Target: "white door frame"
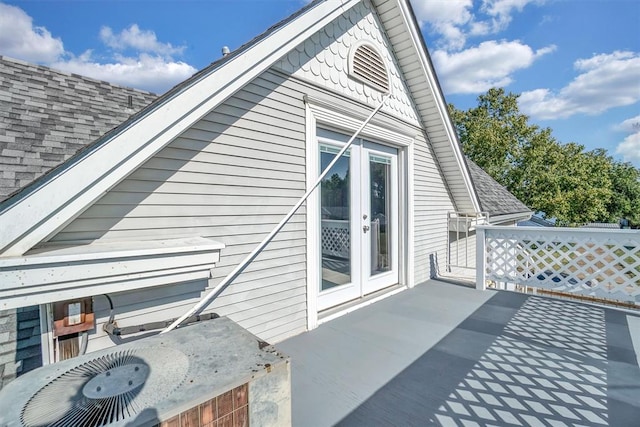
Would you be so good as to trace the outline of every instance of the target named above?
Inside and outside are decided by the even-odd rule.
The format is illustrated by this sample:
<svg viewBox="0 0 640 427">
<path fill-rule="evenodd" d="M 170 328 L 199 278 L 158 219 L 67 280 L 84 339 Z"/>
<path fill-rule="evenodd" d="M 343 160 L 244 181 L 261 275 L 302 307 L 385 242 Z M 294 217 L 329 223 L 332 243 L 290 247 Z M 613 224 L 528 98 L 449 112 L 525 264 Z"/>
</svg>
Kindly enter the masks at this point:
<svg viewBox="0 0 640 427">
<path fill-rule="evenodd" d="M 414 287 L 414 214 L 413 155 L 415 135 L 420 132 L 413 127 L 400 122 L 392 126 L 375 118 L 366 126 L 359 136 L 366 139 L 392 146 L 398 149 L 399 191 L 398 197 L 399 211 L 399 243 L 398 264 L 399 283 L 407 287 Z M 317 134 L 318 127 L 334 130 L 343 134 L 352 135 L 367 117 L 366 112 L 359 114 L 349 109 L 337 107 L 335 103 L 306 97 L 306 171 L 307 189 L 313 184 L 319 174 L 319 154 Z M 306 207 L 307 251 L 307 328 L 314 329 L 318 324 L 318 305 L 319 283 L 321 279 L 321 268 L 318 250 L 320 244 L 319 215 L 319 201 L 317 196 L 312 195 L 307 201 Z"/>
<path fill-rule="evenodd" d="M 398 196 L 399 190 L 398 167 L 397 168 L 399 148 L 373 142 L 363 138 L 356 138 L 352 146 L 345 155 L 349 160 L 350 169 L 349 240 L 350 245 L 349 263 L 350 269 L 349 276 L 350 282 L 319 292 L 317 302 L 319 311 L 333 307 L 399 283 L 399 217 Z M 370 203 L 370 168 L 371 156 L 389 160 L 388 210 L 386 214 L 387 219 L 386 229 L 390 231 L 388 239 L 390 243 L 390 271 L 380 273 L 372 276 L 371 247 L 372 235 L 375 231 L 371 220 Z M 322 129 L 317 132 L 318 146 L 336 153 L 341 150 L 349 139 L 348 135 L 338 134 Z M 344 224 L 340 222 L 332 225 L 335 233 L 343 229 Z M 317 202 L 321 190 L 313 196 Z M 338 236 L 338 243 L 342 239 Z M 319 239 L 324 242 L 320 235 Z"/>
<path fill-rule="evenodd" d="M 361 268 L 361 278 L 362 288 L 361 297 L 394 284 L 400 283 L 399 264 L 399 248 L 401 240 L 399 214 L 399 192 L 401 191 L 398 166 L 400 149 L 396 147 L 383 147 L 364 139 L 361 162 L 361 173 L 364 181 L 362 188 L 362 210 L 369 210 L 370 204 L 370 191 L 365 190 L 370 188 L 370 174 L 362 169 L 370 167 L 369 158 L 370 154 L 391 159 L 390 170 L 390 188 L 394 191 L 390 192 L 390 212 L 387 212 L 387 231 L 390 231 L 391 249 L 390 253 L 391 265 L 390 271 L 371 276 L 371 256 L 372 252 L 370 247 L 371 235 L 374 231 L 369 214 L 363 225 L 369 226 L 368 233 L 363 233 L 361 229 L 359 235 L 361 242 L 361 248 L 364 249 Z"/>
</svg>

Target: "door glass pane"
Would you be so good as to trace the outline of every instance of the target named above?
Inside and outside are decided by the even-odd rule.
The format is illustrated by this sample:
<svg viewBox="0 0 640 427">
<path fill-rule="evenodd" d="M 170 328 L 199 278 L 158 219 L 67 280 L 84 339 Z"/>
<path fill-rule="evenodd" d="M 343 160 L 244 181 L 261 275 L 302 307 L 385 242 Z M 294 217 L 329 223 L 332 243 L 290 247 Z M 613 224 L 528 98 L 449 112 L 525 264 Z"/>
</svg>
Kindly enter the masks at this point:
<svg viewBox="0 0 640 427">
<path fill-rule="evenodd" d="M 337 162 L 321 182 L 321 238 L 322 270 L 321 291 L 351 282 L 351 247 L 350 224 L 350 196 L 349 155 L 347 151 Z M 325 169 L 340 150 L 330 146 L 321 145 L 320 152 L 321 171 Z"/>
<path fill-rule="evenodd" d="M 390 236 L 393 230 L 390 230 L 391 194 L 390 195 L 391 187 L 390 181 L 391 173 L 391 160 L 388 158 L 371 154 L 369 157 L 370 171 L 370 198 L 371 202 L 370 210 L 371 224 L 370 228 L 371 248 L 371 276 L 391 270 L 391 240 Z"/>
</svg>

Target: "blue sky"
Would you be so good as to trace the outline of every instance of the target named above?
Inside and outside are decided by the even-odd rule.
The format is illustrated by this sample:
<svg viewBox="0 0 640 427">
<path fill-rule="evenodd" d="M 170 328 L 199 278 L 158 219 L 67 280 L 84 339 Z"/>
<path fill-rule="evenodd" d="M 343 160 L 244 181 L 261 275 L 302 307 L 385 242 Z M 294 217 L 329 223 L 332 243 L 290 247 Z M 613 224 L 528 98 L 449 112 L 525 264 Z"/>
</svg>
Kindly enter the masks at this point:
<svg viewBox="0 0 640 427">
<path fill-rule="evenodd" d="M 640 168 L 640 0 L 411 0 L 447 99 L 461 110 L 476 106 L 476 96 L 495 86 L 520 94 L 520 110 L 530 116 L 531 122 L 553 129 L 553 135 L 561 142 L 578 142 L 588 149 L 603 148 L 617 159 L 631 162 Z M 125 85 L 161 93 L 218 58 L 224 45 L 233 50 L 303 6 L 304 0 L 152 0 L 20 1 L 0 0 L 0 54 Z"/>
</svg>

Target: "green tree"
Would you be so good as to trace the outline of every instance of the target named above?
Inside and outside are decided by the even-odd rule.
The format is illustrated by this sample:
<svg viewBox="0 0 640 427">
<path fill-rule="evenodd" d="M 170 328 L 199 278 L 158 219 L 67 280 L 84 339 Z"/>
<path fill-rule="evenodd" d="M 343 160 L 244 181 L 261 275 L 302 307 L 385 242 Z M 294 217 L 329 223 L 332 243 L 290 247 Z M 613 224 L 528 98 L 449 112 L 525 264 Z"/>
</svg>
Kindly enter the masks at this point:
<svg viewBox="0 0 640 427">
<path fill-rule="evenodd" d="M 611 199 L 607 207 L 610 222 L 619 218 L 625 218 L 631 221 L 634 225 L 640 226 L 640 170 L 629 163 L 614 162 L 610 171 L 610 178 L 614 195 Z"/>
<path fill-rule="evenodd" d="M 504 89 L 495 88 L 478 97 L 478 106 L 465 111 L 457 110 L 453 105 L 449 105 L 450 114 L 460 138 L 465 153 L 495 179 L 533 210 L 544 212 L 549 217 L 557 218 L 560 224 L 566 225 L 597 221 L 615 221 L 624 216 L 636 222 L 639 218 L 640 191 L 639 170 L 627 163 L 617 163 L 603 150 L 585 151 L 584 146 L 575 143 L 561 144 L 552 135 L 551 129 L 539 127 L 529 123 L 529 118 L 519 111 L 517 101 L 518 95 L 505 93 Z"/>
<path fill-rule="evenodd" d="M 512 94 L 506 95 L 503 89 L 490 89 L 487 93 L 478 97 L 478 107 L 463 111 L 456 110 L 453 105 L 449 105 L 450 114 L 461 141 L 465 153 L 496 180 L 507 187 L 512 183 L 513 168 L 517 166 L 517 161 L 521 156 L 521 149 L 525 140 L 531 138 L 538 129 L 534 126 L 528 125 L 526 116 L 519 113 L 517 103 L 517 96 Z"/>
</svg>

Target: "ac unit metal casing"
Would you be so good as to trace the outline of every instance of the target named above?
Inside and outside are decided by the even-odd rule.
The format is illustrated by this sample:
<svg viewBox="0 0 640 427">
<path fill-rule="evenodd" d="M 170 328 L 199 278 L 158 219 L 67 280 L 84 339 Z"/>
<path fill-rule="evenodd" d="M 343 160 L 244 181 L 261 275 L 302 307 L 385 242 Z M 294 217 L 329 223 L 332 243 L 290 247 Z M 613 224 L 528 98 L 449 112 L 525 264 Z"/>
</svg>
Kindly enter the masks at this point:
<svg viewBox="0 0 640 427">
<path fill-rule="evenodd" d="M 240 408 L 250 424 L 279 426 L 291 424 L 290 367 L 288 358 L 227 318 L 223 317 L 177 329 L 167 333 L 116 346 L 36 369 L 7 384 L 0 392 L 0 426 L 73 425 L 74 420 L 82 420 L 78 425 L 88 424 L 87 411 L 96 411 L 90 420 L 93 426 L 152 426 L 179 417 L 205 417 L 204 406 L 220 401 L 220 410 L 216 413 L 222 417 L 222 398 L 240 390 L 246 390 L 248 397 Z"/>
</svg>

